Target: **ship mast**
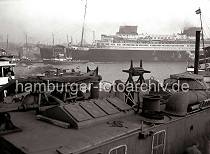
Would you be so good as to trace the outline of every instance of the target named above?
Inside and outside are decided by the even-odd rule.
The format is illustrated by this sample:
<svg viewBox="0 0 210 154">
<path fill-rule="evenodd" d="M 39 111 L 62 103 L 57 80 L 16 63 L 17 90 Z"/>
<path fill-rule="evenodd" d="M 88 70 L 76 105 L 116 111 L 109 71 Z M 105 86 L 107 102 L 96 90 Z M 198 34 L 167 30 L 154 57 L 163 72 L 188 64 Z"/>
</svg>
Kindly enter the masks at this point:
<svg viewBox="0 0 210 154">
<path fill-rule="evenodd" d="M 8 37 L 8 33 L 7 35 L 7 44 L 6 48 L 8 51 L 8 46 L 9 42 Z"/>
<path fill-rule="evenodd" d="M 53 53 L 53 57 L 55 57 L 54 50 L 54 33 L 52 33 L 52 43 Z"/>
<path fill-rule="evenodd" d="M 67 51 L 66 51 L 68 48 L 69 51 L 69 38 L 67 33 L 66 37 L 67 41 L 66 39 L 67 42 L 67 49 L 65 49 L 64 50 L 64 54 L 66 55 L 64 55 L 66 59 L 67 57 Z"/>
<path fill-rule="evenodd" d="M 54 33 L 52 33 L 52 44 L 54 47 Z"/>
<path fill-rule="evenodd" d="M 27 48 L 28 45 L 28 37 L 26 32 L 25 37 L 25 42 Z"/>
<path fill-rule="evenodd" d="M 67 33 L 66 37 L 67 41 L 67 46 L 69 46 L 69 38 Z"/>
<path fill-rule="evenodd" d="M 205 46 L 204 45 L 204 36 L 202 23 L 201 10 L 200 12 L 200 19 L 201 27 L 202 39 L 203 51 L 204 49 Z"/>
<path fill-rule="evenodd" d="M 81 44 L 80 46 L 82 47 L 83 46 L 83 42 L 84 32 L 85 21 L 86 15 L 87 4 L 87 0 L 86 0 L 85 9 L 83 22 L 82 31 Z"/>
<path fill-rule="evenodd" d="M 93 31 L 93 42 L 92 45 L 95 41 L 95 31 Z"/>
</svg>

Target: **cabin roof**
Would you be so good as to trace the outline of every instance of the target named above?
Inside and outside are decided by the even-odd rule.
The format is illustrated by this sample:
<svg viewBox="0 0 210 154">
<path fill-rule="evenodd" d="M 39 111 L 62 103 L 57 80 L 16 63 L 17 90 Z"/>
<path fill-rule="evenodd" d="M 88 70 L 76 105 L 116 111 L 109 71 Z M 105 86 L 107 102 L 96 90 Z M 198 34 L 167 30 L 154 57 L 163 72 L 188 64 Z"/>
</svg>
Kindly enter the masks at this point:
<svg viewBox="0 0 210 154">
<path fill-rule="evenodd" d="M 5 140 L 24 152 L 30 154 L 57 154 L 58 151 L 60 154 L 75 153 L 81 153 L 98 147 L 111 142 L 115 139 L 128 136 L 130 134 L 144 132 L 149 132 L 154 129 L 158 126 L 153 124 L 146 120 L 141 115 L 133 113 L 123 117 L 114 118 L 91 126 L 79 129 L 67 129 L 56 126 L 42 121 L 36 120 L 34 111 L 27 112 L 12 112 L 10 113 L 13 123 L 22 130 L 21 132 L 13 133 L 2 136 Z M 185 118 L 187 117 L 182 117 L 170 116 L 170 120 L 169 120 L 161 124 L 165 125 L 176 120 Z M 205 112 L 205 110 L 199 112 L 193 113 L 197 116 L 201 112 Z M 114 122 L 121 124 L 114 126 Z M 143 124 L 142 121 L 146 121 Z M 191 116 L 193 115 L 186 115 Z"/>
<path fill-rule="evenodd" d="M 139 115 L 133 114 L 125 117 L 114 119 L 85 128 L 77 129 L 67 129 L 63 128 L 44 122 L 36 120 L 34 114 L 36 113 L 32 112 L 15 112 L 11 113 L 12 120 L 14 124 L 22 130 L 21 132 L 5 135 L 4 138 L 15 146 L 27 153 L 32 153 L 36 154 L 37 153 L 42 154 L 55 153 L 57 150 L 61 152 L 68 151 L 68 153 L 81 152 L 104 143 L 108 143 L 111 139 L 126 135 L 130 132 L 133 132 L 141 129 L 141 118 Z M 122 126 L 114 127 L 110 124 L 115 121 L 120 121 L 122 124 Z M 143 124 L 143 127 L 146 128 L 150 127 L 149 125 Z"/>
</svg>

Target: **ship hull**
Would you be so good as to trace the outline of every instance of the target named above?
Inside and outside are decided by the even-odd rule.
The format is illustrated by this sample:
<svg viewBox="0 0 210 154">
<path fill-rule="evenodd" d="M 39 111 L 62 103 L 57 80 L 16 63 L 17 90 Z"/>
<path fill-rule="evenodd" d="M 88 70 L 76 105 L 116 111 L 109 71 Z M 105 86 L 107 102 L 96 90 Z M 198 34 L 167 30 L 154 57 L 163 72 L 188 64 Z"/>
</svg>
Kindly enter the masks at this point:
<svg viewBox="0 0 210 154">
<path fill-rule="evenodd" d="M 107 49 L 93 48 L 87 51 L 77 50 L 72 50 L 72 58 L 76 60 L 88 60 L 92 62 L 117 62 L 130 61 L 131 59 L 134 61 L 138 61 L 141 59 L 145 61 L 187 61 L 191 60 L 189 53 L 190 52 L 182 51 L 171 51 L 151 50 L 126 50 L 118 49 L 120 50 L 114 49 Z"/>
</svg>

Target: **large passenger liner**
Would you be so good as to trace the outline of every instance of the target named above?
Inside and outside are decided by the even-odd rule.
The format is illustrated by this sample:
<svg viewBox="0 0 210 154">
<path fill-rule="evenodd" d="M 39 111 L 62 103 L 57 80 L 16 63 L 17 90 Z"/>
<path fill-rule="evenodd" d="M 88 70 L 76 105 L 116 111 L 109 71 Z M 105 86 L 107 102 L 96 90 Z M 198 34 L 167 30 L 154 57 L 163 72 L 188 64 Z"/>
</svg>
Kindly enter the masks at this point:
<svg viewBox="0 0 210 154">
<path fill-rule="evenodd" d="M 195 32 L 195 28 L 191 27 L 191 28 L 185 30 L 179 34 L 167 35 L 142 34 L 137 34 L 137 26 L 120 26 L 119 31 L 114 35 L 101 35 L 101 40 L 96 40 L 92 46 L 88 48 L 81 47 L 75 46 L 71 46 L 72 54 L 72 58 L 76 60 L 87 60 L 95 62 L 107 62 L 126 61 L 130 61 L 131 58 L 135 61 L 142 59 L 145 61 L 188 61 L 194 58 L 195 42 L 195 38 L 193 32 Z M 205 39 L 205 45 L 210 45 L 210 39 Z"/>
</svg>

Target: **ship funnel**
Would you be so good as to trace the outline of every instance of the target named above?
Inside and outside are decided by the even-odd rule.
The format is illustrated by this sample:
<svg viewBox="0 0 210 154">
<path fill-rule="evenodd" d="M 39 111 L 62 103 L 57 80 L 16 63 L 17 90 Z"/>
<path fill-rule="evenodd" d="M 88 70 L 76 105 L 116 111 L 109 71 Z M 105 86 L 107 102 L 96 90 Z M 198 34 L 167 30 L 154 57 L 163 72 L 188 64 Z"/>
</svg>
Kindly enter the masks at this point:
<svg viewBox="0 0 210 154">
<path fill-rule="evenodd" d="M 195 50 L 195 54 L 194 69 L 194 74 L 198 74 L 199 60 L 199 55 L 200 41 L 200 31 L 196 31 L 196 39 Z M 204 54 L 205 56 L 205 53 Z"/>
</svg>

